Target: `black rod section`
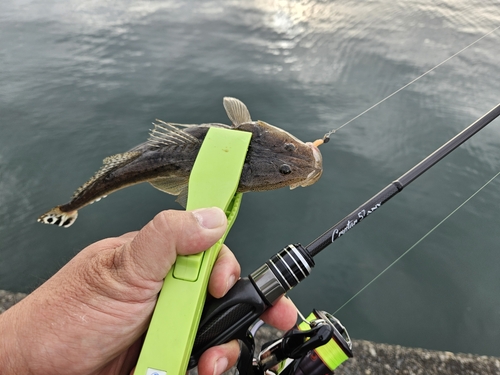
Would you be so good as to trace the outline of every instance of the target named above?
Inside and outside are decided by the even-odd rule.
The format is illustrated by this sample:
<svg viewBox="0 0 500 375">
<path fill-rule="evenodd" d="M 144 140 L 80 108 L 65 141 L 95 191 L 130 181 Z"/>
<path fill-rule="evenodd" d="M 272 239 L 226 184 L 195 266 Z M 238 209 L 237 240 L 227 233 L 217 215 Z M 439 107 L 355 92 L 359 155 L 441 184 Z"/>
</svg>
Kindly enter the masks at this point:
<svg viewBox="0 0 500 375">
<path fill-rule="evenodd" d="M 470 138 L 500 115 L 500 103 L 498 105 L 461 132 L 396 180 L 367 201 L 305 247 L 310 255 L 314 256 L 344 234 L 390 199 L 395 195 L 451 152 Z"/>
</svg>

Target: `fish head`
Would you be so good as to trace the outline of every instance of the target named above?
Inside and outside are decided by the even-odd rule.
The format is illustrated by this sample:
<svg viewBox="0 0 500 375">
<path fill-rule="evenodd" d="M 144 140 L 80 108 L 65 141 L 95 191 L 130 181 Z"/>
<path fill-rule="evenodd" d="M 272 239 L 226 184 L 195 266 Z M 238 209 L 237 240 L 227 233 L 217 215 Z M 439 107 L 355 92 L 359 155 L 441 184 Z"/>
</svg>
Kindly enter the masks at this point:
<svg viewBox="0 0 500 375">
<path fill-rule="evenodd" d="M 312 170 L 306 177 L 304 180 L 298 183 L 290 185 L 290 190 L 300 186 L 303 187 L 309 186 L 313 184 L 318 181 L 321 176 L 323 171 L 322 164 L 322 155 L 318 147 L 311 142 L 307 142 L 303 144 L 312 150 L 313 157 L 314 161 L 314 166 Z"/>
<path fill-rule="evenodd" d="M 237 129 L 251 131 L 253 135 L 250 147 L 249 169 L 251 170 L 251 178 L 240 182 L 251 185 L 248 190 L 256 191 L 271 190 L 289 186 L 291 190 L 299 186 L 304 187 L 314 184 L 321 176 L 323 170 L 322 165 L 322 156 L 317 146 L 310 142 L 305 143 L 285 130 L 261 121 L 257 121 L 252 123 L 242 124 Z"/>
</svg>

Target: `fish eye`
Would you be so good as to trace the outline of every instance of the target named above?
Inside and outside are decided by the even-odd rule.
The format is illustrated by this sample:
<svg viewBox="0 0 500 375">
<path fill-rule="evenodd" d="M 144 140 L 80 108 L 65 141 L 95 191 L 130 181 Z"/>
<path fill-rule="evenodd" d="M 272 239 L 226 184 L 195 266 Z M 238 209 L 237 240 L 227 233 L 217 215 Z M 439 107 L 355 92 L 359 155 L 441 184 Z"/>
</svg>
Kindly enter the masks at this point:
<svg viewBox="0 0 500 375">
<path fill-rule="evenodd" d="M 281 165 L 279 169 L 280 173 L 285 175 L 291 173 L 291 167 L 289 165 L 285 164 L 284 164 L 282 165 Z"/>
<path fill-rule="evenodd" d="M 296 147 L 293 143 L 285 143 L 284 148 L 287 151 L 295 151 Z"/>
</svg>

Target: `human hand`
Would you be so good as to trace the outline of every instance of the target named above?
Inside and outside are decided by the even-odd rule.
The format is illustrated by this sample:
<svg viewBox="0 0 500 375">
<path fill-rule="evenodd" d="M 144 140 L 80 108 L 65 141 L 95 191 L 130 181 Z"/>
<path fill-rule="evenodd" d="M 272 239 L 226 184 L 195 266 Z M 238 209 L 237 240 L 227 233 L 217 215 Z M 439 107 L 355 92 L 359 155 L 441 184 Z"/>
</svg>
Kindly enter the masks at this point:
<svg viewBox="0 0 500 375">
<path fill-rule="evenodd" d="M 163 211 L 139 231 L 96 242 L 83 250 L 50 279 L 19 303 L 0 315 L 0 368 L 7 374 L 132 374 L 140 351 L 144 334 L 147 329 L 164 278 L 175 261 L 175 256 L 192 254 L 209 249 L 223 234 L 227 226 L 226 215 L 219 209 L 213 208 L 190 212 L 180 211 Z M 240 269 L 234 256 L 227 247 L 223 246 L 213 270 L 208 289 L 213 296 L 219 298 L 225 294 L 239 277 Z M 200 358 L 198 369 L 200 375 L 218 375 L 235 364 L 239 353 L 239 347 L 236 341 L 208 349 Z M 282 299 L 262 317 L 270 324 L 281 329 L 290 329 L 296 322 L 296 310 L 288 299 Z"/>
</svg>

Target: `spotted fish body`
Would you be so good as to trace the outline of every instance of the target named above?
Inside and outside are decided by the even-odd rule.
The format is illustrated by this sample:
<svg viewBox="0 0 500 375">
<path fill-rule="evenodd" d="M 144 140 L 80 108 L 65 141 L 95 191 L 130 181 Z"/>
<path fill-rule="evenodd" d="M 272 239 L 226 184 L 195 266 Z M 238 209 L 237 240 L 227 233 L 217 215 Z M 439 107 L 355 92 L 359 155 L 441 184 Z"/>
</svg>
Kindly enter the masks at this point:
<svg viewBox="0 0 500 375">
<path fill-rule="evenodd" d="M 147 142 L 143 143 L 124 153 L 115 155 L 104 159 L 102 168 L 88 181 L 75 192 L 70 202 L 56 207 L 41 216 L 37 221 L 69 228 L 76 219 L 79 209 L 102 198 L 115 191 L 142 182 L 148 182 L 156 188 L 169 194 L 178 196 L 177 201 L 185 207 L 189 176 L 202 143 L 210 127 L 218 127 L 241 131 L 251 132 L 252 136 L 244 164 L 237 192 L 259 191 L 272 190 L 287 186 L 292 189 L 299 186 L 307 186 L 314 183 L 320 178 L 322 171 L 322 157 L 317 147 L 311 143 L 304 143 L 286 131 L 261 121 L 253 121 L 245 105 L 237 99 L 225 97 L 224 106 L 229 117 L 232 122 L 232 126 L 216 123 L 193 125 L 174 124 L 157 120 Z"/>
</svg>

